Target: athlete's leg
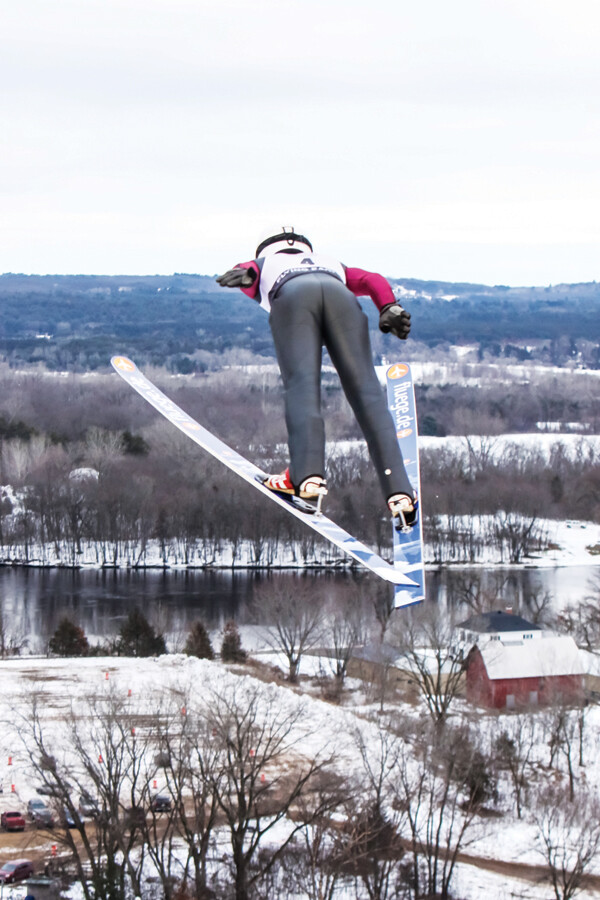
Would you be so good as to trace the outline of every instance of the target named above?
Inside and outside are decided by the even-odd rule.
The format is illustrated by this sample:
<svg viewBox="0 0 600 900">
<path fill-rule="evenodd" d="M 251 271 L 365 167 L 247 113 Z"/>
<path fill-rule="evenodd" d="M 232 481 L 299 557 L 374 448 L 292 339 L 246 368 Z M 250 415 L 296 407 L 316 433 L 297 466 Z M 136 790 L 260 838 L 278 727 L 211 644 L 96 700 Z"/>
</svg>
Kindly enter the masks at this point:
<svg viewBox="0 0 600 900">
<path fill-rule="evenodd" d="M 386 500 L 393 494 L 404 493 L 413 496 L 412 488 L 405 469 L 396 434 L 396 429 L 373 365 L 367 318 L 355 297 L 345 286 L 330 277 L 324 276 L 324 340 L 334 365 L 338 372 L 346 396 L 355 414 L 364 436 Z"/>
<path fill-rule="evenodd" d="M 270 324 L 284 387 L 285 412 L 290 456 L 290 477 L 296 487 L 309 475 L 325 475 L 325 431 L 321 410 L 320 389 L 322 350 L 322 290 L 319 278 L 310 273 L 292 279 L 283 285 L 273 301 L 270 316 Z"/>
</svg>

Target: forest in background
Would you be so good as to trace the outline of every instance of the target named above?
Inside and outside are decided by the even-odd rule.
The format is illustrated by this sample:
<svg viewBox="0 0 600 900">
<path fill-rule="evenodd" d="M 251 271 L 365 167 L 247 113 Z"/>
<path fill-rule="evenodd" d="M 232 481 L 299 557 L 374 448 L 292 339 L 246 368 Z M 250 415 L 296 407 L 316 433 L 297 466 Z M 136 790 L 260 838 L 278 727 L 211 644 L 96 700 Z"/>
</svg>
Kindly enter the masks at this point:
<svg viewBox="0 0 600 900">
<path fill-rule="evenodd" d="M 166 276 L 104 276 L 58 275 L 36 276 L 0 274 L 0 357 L 14 367 L 41 363 L 51 371 L 95 371 L 104 369 L 114 352 L 135 357 L 139 364 L 164 365 L 172 372 L 189 373 L 221 368 L 223 354 L 239 351 L 274 357 L 266 314 L 253 302 L 239 292 L 220 288 L 212 276 L 185 274 Z M 532 360 L 561 366 L 573 363 L 591 368 L 600 368 L 600 283 L 533 287 L 490 286 L 390 278 L 397 295 L 412 314 L 413 327 L 411 339 L 401 350 L 409 359 L 429 359 L 441 356 L 453 345 L 474 345 L 478 359 Z M 398 353 L 395 339 L 377 332 L 377 312 L 369 299 L 363 299 L 362 304 L 371 321 L 374 352 L 377 358 Z"/>
</svg>

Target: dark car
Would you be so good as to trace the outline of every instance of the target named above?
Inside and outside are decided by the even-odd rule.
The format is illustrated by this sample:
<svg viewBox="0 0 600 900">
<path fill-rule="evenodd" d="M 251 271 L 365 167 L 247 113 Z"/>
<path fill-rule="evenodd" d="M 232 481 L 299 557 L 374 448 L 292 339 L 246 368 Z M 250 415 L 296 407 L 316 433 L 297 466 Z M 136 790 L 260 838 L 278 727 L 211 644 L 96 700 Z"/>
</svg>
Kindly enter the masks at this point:
<svg viewBox="0 0 600 900">
<path fill-rule="evenodd" d="M 100 812 L 98 804 L 96 800 L 87 794 L 80 794 L 79 801 L 78 810 L 81 816 L 91 818 L 95 818 L 99 816 Z"/>
<path fill-rule="evenodd" d="M 36 794 L 41 795 L 55 797 L 60 797 L 63 792 L 58 786 L 46 784 L 42 784 L 36 788 Z"/>
<path fill-rule="evenodd" d="M 34 798 L 29 801 L 27 805 L 27 813 L 32 822 L 38 827 L 53 828 L 55 823 L 54 817 L 49 807 L 40 799 Z"/>
<path fill-rule="evenodd" d="M 60 820 L 62 825 L 70 829 L 77 827 L 75 820 L 72 814 L 66 806 L 63 806 L 60 815 Z"/>
<path fill-rule="evenodd" d="M 172 803 L 171 798 L 167 795 L 161 794 L 157 794 L 151 799 L 149 807 L 151 811 L 157 813 L 170 812 L 172 808 Z"/>
<path fill-rule="evenodd" d="M 9 811 L 1 814 L 0 819 L 0 827 L 6 831 L 23 831 L 26 826 L 25 820 L 22 814 L 16 811 Z"/>
<path fill-rule="evenodd" d="M 21 859 L 5 863 L 0 869 L 0 884 L 10 884 L 19 882 L 33 875 L 34 871 L 33 863 L 29 860 L 25 859 Z"/>
</svg>

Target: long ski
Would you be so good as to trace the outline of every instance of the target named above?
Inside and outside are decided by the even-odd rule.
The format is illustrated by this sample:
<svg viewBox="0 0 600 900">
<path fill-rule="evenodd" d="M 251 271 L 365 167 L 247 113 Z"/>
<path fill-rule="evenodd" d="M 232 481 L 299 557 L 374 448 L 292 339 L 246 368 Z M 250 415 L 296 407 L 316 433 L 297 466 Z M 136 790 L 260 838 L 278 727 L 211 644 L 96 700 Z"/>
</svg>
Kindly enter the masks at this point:
<svg viewBox="0 0 600 900">
<path fill-rule="evenodd" d="M 296 499 L 273 493 L 261 483 L 267 474 L 227 445 L 186 413 L 155 386 L 142 374 L 133 361 L 123 356 L 114 356 L 111 361 L 113 367 L 119 375 L 159 412 L 197 444 L 212 455 L 275 503 L 289 512 L 365 567 L 391 584 L 417 588 L 416 582 L 403 571 L 402 564 L 397 561 L 392 565 L 323 514 L 314 514 L 310 504 L 297 505 Z"/>
<path fill-rule="evenodd" d="M 397 435 L 408 477 L 419 499 L 418 520 L 413 527 L 405 531 L 393 529 L 394 551 L 394 565 L 414 579 L 414 585 L 395 587 L 395 608 L 422 602 L 425 598 L 425 581 L 423 551 L 423 539 L 417 419 L 413 380 L 410 365 L 403 363 L 397 363 L 388 367 L 386 374 L 388 405 L 396 426 Z"/>
</svg>

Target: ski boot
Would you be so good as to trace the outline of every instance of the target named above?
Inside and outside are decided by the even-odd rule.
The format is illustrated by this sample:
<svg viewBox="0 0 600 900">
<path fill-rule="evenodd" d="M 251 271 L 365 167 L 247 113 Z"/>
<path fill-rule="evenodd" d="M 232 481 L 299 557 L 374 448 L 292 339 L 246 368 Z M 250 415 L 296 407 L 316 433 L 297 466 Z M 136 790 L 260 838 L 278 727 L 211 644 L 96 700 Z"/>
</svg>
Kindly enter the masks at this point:
<svg viewBox="0 0 600 900">
<path fill-rule="evenodd" d="M 390 496 L 387 501 L 388 507 L 395 522 L 395 526 L 398 531 L 407 532 L 416 524 L 418 512 L 418 499 L 415 491 L 412 498 L 408 494 L 402 493 L 397 493 Z"/>
<path fill-rule="evenodd" d="M 312 475 L 306 478 L 296 487 L 291 480 L 288 467 L 283 473 L 269 476 L 263 480 L 263 484 L 269 489 L 277 493 L 295 496 L 303 500 L 317 501 L 316 513 L 320 513 L 323 497 L 328 493 L 325 479 L 319 475 Z"/>
</svg>

